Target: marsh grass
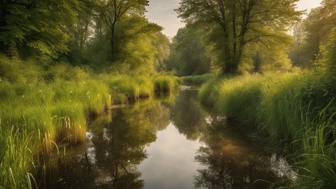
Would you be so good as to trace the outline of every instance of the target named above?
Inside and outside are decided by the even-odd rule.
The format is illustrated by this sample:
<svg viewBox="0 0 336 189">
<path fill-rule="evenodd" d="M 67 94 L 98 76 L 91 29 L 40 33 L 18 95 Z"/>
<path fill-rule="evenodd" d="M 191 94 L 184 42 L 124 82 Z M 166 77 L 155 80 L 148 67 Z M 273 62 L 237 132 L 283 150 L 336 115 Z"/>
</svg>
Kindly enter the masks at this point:
<svg viewBox="0 0 336 189">
<path fill-rule="evenodd" d="M 156 75 L 158 76 L 154 76 L 153 80 L 154 84 L 154 88 L 155 94 L 160 96 L 161 95 L 170 94 L 174 92 L 176 89 L 178 81 L 179 82 L 177 78 L 172 76 L 166 75 L 164 76 L 160 75 Z"/>
<path fill-rule="evenodd" d="M 226 78 L 220 78 L 214 79 L 203 85 L 200 91 L 199 96 L 203 104 L 205 104 L 218 112 L 247 126 L 257 127 L 266 130 L 273 138 L 294 137 L 299 129 L 301 131 L 300 126 L 303 121 L 307 121 L 305 116 L 309 109 L 309 101 L 306 101 L 306 96 L 312 92 L 307 92 L 312 86 L 311 79 L 316 76 L 307 73 L 298 72 L 282 74 L 271 73 L 263 75 L 249 75 Z"/>
<path fill-rule="evenodd" d="M 213 79 L 202 86 L 199 95 L 202 103 L 221 114 L 241 123 L 245 127 L 251 128 L 261 133 L 267 132 L 268 140 L 274 141 L 272 143 L 280 146 L 285 152 L 293 154 L 293 161 L 298 163 L 299 178 L 293 187 L 298 188 L 334 188 L 335 184 L 336 168 L 336 137 L 335 114 L 336 107 L 335 96 L 335 91 L 332 84 L 333 80 L 326 78 L 323 72 L 319 73 L 303 72 L 297 72 L 293 73 L 273 73 L 261 75 L 252 75 L 240 76 L 232 78 L 221 78 Z"/>
<path fill-rule="evenodd" d="M 1 182 L 0 188 L 11 188 L 15 189 L 20 188 L 32 188 L 32 179 L 31 175 L 27 171 L 32 165 L 32 155 L 31 140 L 31 136 L 25 133 L 14 131 L 16 129 L 0 129 L 0 140 L 1 144 L 0 155 L 0 184 Z M 0 126 L 3 126 L 1 122 Z"/>
<path fill-rule="evenodd" d="M 99 113 L 116 102 L 123 103 L 129 103 L 145 98 L 154 97 L 156 92 L 155 86 L 159 79 L 161 84 L 159 90 L 162 92 L 171 92 L 177 84 L 177 80 L 171 76 L 154 76 L 150 77 L 140 76 L 114 75 L 105 74 L 97 76 L 89 71 L 76 67 L 61 64 L 44 68 L 31 62 L 24 62 L 0 56 L 0 173 L 0 188 L 26 188 L 33 188 L 34 184 L 34 180 L 30 172 L 39 164 L 43 164 L 43 159 L 53 152 L 58 150 L 59 145 L 72 145 L 84 142 L 87 123 L 87 115 L 91 112 Z"/>
<path fill-rule="evenodd" d="M 329 103 L 319 114 L 317 120 L 310 122 L 306 123 L 305 129 L 303 136 L 303 147 L 302 154 L 300 154 L 298 159 L 297 166 L 300 171 L 301 176 L 299 178 L 298 182 L 294 184 L 294 188 L 302 188 L 331 189 L 335 187 L 336 183 L 335 177 L 336 173 L 336 128 L 334 120 L 335 120 L 336 112 L 331 115 L 327 113 L 329 109 L 335 105 L 335 98 L 329 102 Z"/>
</svg>

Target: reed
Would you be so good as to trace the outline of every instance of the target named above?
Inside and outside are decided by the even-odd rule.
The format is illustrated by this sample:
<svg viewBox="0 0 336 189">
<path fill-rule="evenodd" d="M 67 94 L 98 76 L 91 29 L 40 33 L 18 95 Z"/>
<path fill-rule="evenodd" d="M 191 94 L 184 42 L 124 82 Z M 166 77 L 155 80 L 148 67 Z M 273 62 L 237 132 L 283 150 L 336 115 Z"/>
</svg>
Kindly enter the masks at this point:
<svg viewBox="0 0 336 189">
<path fill-rule="evenodd" d="M 262 75 L 248 75 L 231 78 L 219 78 L 211 80 L 202 86 L 199 95 L 202 103 L 219 113 L 226 116 L 230 119 L 240 122 L 242 126 L 251 128 L 256 131 L 268 134 L 268 140 L 271 140 L 275 144 L 284 146 L 288 153 L 293 153 L 294 160 L 298 163 L 299 177 L 298 184 L 294 183 L 294 188 L 332 188 L 335 186 L 336 164 L 336 137 L 335 115 L 336 105 L 334 93 L 333 79 L 327 79 L 324 72 L 297 72 L 293 73 L 270 73 Z"/>
<path fill-rule="evenodd" d="M 34 179 L 30 173 L 36 164 L 41 163 L 37 157 L 41 156 L 46 156 L 58 149 L 58 145 L 67 144 L 75 145 L 84 142 L 85 138 L 87 115 L 91 112 L 98 113 L 111 106 L 113 102 L 127 103 L 145 98 L 155 97 L 155 91 L 154 86 L 158 76 L 144 77 L 146 76 L 136 76 L 104 74 L 98 75 L 89 71 L 78 67 L 74 67 L 64 64 L 59 64 L 45 68 L 32 62 L 23 62 L 19 60 L 11 59 L 0 55 L 0 188 L 9 188 L 20 189 L 33 188 L 34 184 Z M 177 80 L 171 76 L 160 76 L 164 91 L 162 92 L 174 91 L 170 87 L 176 87 Z"/>
</svg>

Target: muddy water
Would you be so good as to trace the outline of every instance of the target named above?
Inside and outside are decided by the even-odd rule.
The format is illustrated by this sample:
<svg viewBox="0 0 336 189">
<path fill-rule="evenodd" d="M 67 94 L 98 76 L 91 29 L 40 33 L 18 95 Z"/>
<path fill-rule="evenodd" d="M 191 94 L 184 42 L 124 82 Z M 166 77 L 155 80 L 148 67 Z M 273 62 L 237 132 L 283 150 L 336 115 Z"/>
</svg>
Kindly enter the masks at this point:
<svg viewBox="0 0 336 189">
<path fill-rule="evenodd" d="M 284 160 L 268 154 L 261 147 L 250 142 L 230 125 L 226 124 L 223 117 L 211 115 L 204 111 L 195 98 L 197 92 L 184 90 L 175 99 L 146 101 L 134 105 L 113 110 L 110 114 L 98 117 L 90 123 L 87 135 L 87 143 L 81 146 L 62 148 L 59 153 L 49 160 L 44 167 L 40 168 L 37 177 L 39 188 L 58 189 L 106 189 L 182 189 L 205 188 L 213 189 L 252 188 L 259 189 L 268 188 L 287 179 L 294 179 L 295 175 Z"/>
</svg>

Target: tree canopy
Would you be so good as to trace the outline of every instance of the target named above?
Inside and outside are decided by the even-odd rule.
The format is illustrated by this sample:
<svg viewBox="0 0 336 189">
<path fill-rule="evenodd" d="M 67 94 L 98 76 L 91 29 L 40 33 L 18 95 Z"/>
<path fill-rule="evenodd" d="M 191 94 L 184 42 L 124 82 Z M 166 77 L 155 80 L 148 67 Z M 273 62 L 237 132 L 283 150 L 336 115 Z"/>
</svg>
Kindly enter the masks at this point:
<svg viewBox="0 0 336 189">
<path fill-rule="evenodd" d="M 148 5 L 148 0 L 77 0 L 72 1 L 56 0 L 35 1 L 27 0 L 5 0 L 0 2 L 0 51 L 12 57 L 41 59 L 40 62 L 47 63 L 54 60 L 68 62 L 75 65 L 86 65 L 95 69 L 106 70 L 114 70 L 120 72 L 124 72 L 130 69 L 135 72 L 140 72 L 151 73 L 157 69 L 161 69 L 169 53 L 169 41 L 167 37 L 161 33 L 162 27 L 150 22 L 143 16 Z"/>
<path fill-rule="evenodd" d="M 222 40 L 211 40 L 218 50 L 220 46 L 222 57 L 222 73 L 230 72 L 233 73 L 237 72 L 243 56 L 244 56 L 247 45 L 254 43 L 264 43 L 271 38 L 277 38 L 280 40 L 288 29 L 288 27 L 291 23 L 299 18 L 300 12 L 296 11 L 295 7 L 298 0 L 286 0 L 282 1 L 262 0 L 182 0 L 180 8 L 178 10 L 180 17 L 191 23 L 200 23 L 209 28 L 211 33 L 217 33 L 216 36 L 221 36 Z"/>
<path fill-rule="evenodd" d="M 171 45 L 171 52 L 168 63 L 167 62 L 168 69 L 175 71 L 179 75 L 193 75 L 204 74 L 210 72 L 211 65 L 210 63 L 211 59 L 207 56 L 206 47 L 202 38 L 202 35 L 204 35 L 204 32 L 200 30 L 197 26 L 187 25 L 186 27 L 179 30 L 177 34 L 174 38 Z"/>
</svg>

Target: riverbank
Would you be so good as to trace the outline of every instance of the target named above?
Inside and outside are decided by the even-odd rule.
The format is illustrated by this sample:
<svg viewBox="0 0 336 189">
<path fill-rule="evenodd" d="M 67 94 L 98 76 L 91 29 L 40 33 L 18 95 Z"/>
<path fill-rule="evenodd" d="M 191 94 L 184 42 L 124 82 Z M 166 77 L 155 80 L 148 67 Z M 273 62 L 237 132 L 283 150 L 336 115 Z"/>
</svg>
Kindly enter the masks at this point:
<svg viewBox="0 0 336 189">
<path fill-rule="evenodd" d="M 112 104 L 123 104 L 132 103 L 139 100 L 172 93 L 176 88 L 178 79 L 173 76 L 158 74 L 149 76 L 108 74 L 108 73 L 97 74 L 89 70 L 62 64 L 50 66 L 42 66 L 32 62 L 27 62 L 1 57 L 0 72 L 1 79 L 0 84 L 0 121 L 0 188 L 33 188 L 35 181 L 29 171 L 37 166 L 40 154 L 46 155 L 53 151 L 57 151 L 59 145 L 73 145 L 82 143 L 85 139 L 87 116 L 91 114 L 96 114 L 103 111 L 107 111 Z"/>
<path fill-rule="evenodd" d="M 202 74 L 204 75 L 199 75 L 183 76 L 181 77 L 181 81 L 184 85 L 199 86 L 207 82 L 207 81 L 212 79 L 216 77 L 215 76 L 214 74 Z"/>
<path fill-rule="evenodd" d="M 336 128 L 334 120 L 334 116 L 336 107 L 335 100 L 335 89 L 332 78 L 325 76 L 329 74 L 322 72 L 311 72 L 279 73 L 275 73 L 260 75 L 251 75 L 222 78 L 218 77 L 209 81 L 201 87 L 199 97 L 203 104 L 221 114 L 226 116 L 228 120 L 234 121 L 238 122 L 248 129 L 256 131 L 263 136 L 267 136 L 267 141 L 271 141 L 287 153 L 291 153 L 293 166 L 299 172 L 299 177 L 297 181 L 293 183 L 293 187 L 300 188 L 332 188 L 335 186 L 336 166 L 335 148 L 336 141 L 335 134 Z"/>
</svg>

